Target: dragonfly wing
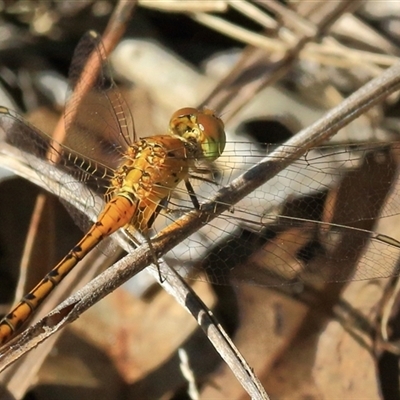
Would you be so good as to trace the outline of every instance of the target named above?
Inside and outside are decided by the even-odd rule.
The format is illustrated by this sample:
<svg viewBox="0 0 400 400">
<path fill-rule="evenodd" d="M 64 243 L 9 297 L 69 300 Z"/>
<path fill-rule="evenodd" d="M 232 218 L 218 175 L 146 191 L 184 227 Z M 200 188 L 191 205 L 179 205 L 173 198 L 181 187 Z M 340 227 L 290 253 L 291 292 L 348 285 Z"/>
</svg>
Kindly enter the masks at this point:
<svg viewBox="0 0 400 400">
<path fill-rule="evenodd" d="M 75 51 L 69 71 L 70 91 L 69 97 L 66 103 L 65 116 L 65 123 L 66 131 L 65 144 L 70 148 L 104 165 L 115 168 L 121 163 L 121 158 L 127 147 L 136 140 L 132 115 L 123 97 L 112 78 L 110 68 L 100 36 L 93 32 L 88 32 L 80 41 Z"/>
<path fill-rule="evenodd" d="M 85 199 L 85 206 L 78 207 L 86 213 L 98 215 L 99 202 L 91 191 L 85 188 L 90 187 L 102 193 L 106 190 L 111 172 L 105 167 L 92 160 L 87 159 L 52 141 L 51 137 L 29 123 L 17 113 L 0 106 L 0 117 L 1 141 L 13 147 L 19 151 L 26 162 L 37 174 L 45 184 L 49 191 L 64 199 L 70 199 L 70 193 L 74 194 L 76 199 Z M 85 217 L 73 207 L 67 206 L 80 227 L 86 228 L 88 224 Z"/>
<path fill-rule="evenodd" d="M 114 167 L 120 164 L 123 152 L 134 136 L 133 122 L 128 107 L 110 76 L 104 49 L 99 36 L 89 31 L 80 42 L 75 52 L 70 70 L 70 89 L 71 93 L 67 102 L 64 116 L 66 130 L 63 136 L 56 141 L 28 123 L 16 113 L 5 108 L 0 109 L 0 125 L 5 133 L 5 141 L 17 148 L 42 160 L 48 160 L 49 167 L 36 163 L 31 157 L 28 162 L 38 173 L 45 183 L 51 182 L 47 177 L 56 169 L 66 174 L 61 175 L 59 188 L 50 190 L 59 196 L 64 188 L 75 194 L 82 193 L 81 198 L 86 200 L 86 211 L 99 211 L 94 197 L 90 195 L 83 195 L 81 183 L 102 195 L 108 190 Z M 67 205 L 68 209 L 80 227 L 87 228 L 88 224 L 73 208 Z"/>
<path fill-rule="evenodd" d="M 208 270 L 208 279 L 215 283 L 227 283 L 230 279 L 245 280 L 258 284 L 280 285 L 293 279 L 302 279 L 302 274 L 306 274 L 308 280 L 343 281 L 392 276 L 398 272 L 394 267 L 400 253 L 400 242 L 373 232 L 376 219 L 400 213 L 396 150 L 399 146 L 395 143 L 391 145 L 365 144 L 355 147 L 332 146 L 314 149 L 237 204 L 232 204 L 229 210 L 201 229 L 167 255 L 166 260 L 177 268 L 199 265 Z M 220 181 L 225 184 L 262 158 L 260 147 L 256 152 L 254 146 L 240 144 L 235 153 L 235 144 L 227 145 L 227 150 L 216 163 L 217 167 L 214 174 L 219 180 L 216 185 L 204 181 L 192 181 L 198 199 L 201 204 L 217 192 Z M 166 218 L 193 208 L 189 197 L 182 188 L 178 188 L 171 197 Z M 328 271 L 312 261 L 321 256 L 325 257 L 325 264 L 333 266 Z M 159 230 L 163 221 L 159 220 L 155 228 Z"/>
</svg>

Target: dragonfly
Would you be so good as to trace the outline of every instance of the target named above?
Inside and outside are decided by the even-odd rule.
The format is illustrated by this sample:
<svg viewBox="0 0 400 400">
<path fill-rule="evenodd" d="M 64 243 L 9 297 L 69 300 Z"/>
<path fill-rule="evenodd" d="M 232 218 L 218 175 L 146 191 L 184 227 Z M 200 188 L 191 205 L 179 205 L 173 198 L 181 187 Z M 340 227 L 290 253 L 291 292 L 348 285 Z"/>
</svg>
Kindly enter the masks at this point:
<svg viewBox="0 0 400 400">
<path fill-rule="evenodd" d="M 116 89 L 113 81 L 109 80 L 107 91 L 105 87 L 107 78 L 105 74 L 107 69 L 105 53 L 98 34 L 91 32 L 80 41 L 75 53 L 78 60 L 73 63 L 73 79 L 78 82 L 81 70 L 93 53 L 104 67 L 95 86 L 111 105 L 118 129 L 114 132 L 125 150 L 120 156 L 121 164 L 112 172 L 103 172 L 102 178 L 111 177 L 105 196 L 107 204 L 85 236 L 69 252 L 0 322 L 0 342 L 5 343 L 19 327 L 26 321 L 53 289 L 77 264 L 84 257 L 107 236 L 128 225 L 142 234 L 146 236 L 164 203 L 178 184 L 184 181 L 194 200 L 189 180 L 189 170 L 195 168 L 195 160 L 213 161 L 222 153 L 225 141 L 224 124 L 211 110 L 205 109 L 200 111 L 193 108 L 181 108 L 173 114 L 170 121 L 168 135 L 159 135 L 137 140 L 133 131 L 126 132 L 127 123 L 123 109 L 124 101 Z M 69 164 L 62 161 L 69 160 L 76 166 L 82 157 L 63 145 L 53 144 L 50 138 L 25 122 L 18 114 L 4 107 L 0 107 L 0 125 L 9 135 L 8 142 L 26 150 L 26 146 L 33 147 L 36 155 L 46 155 L 56 163 L 60 162 L 60 168 Z M 86 163 L 79 166 L 82 177 L 92 174 L 102 166 L 98 161 L 85 159 Z M 73 108 L 78 100 L 72 97 L 66 112 L 67 131 L 71 129 L 71 124 L 77 124 L 81 121 L 75 117 L 69 118 L 70 113 L 76 115 Z"/>
<path fill-rule="evenodd" d="M 79 180 L 105 196 L 106 203 L 97 220 L 80 241 L 0 322 L 0 343 L 6 343 L 32 315 L 53 289 L 94 247 L 117 230 L 137 231 L 148 239 L 152 231 L 157 232 L 182 213 L 201 208 L 201 204 L 234 178 L 274 149 L 274 145 L 227 140 L 223 121 L 212 111 L 207 109 L 183 108 L 174 113 L 170 121 L 168 134 L 137 139 L 130 111 L 112 78 L 100 37 L 92 32 L 82 38 L 75 51 L 70 70 L 72 94 L 67 102 L 65 112 L 66 138 L 61 144 L 25 121 L 23 117 L 4 107 L 0 107 L 0 127 L 5 133 L 4 141 L 25 153 L 45 161 L 49 171 L 58 170 L 66 177 L 60 184 L 68 186 Z M 294 282 L 303 272 L 328 281 L 343 281 L 396 275 L 392 267 L 399 255 L 400 243 L 394 239 L 371 231 L 373 221 L 380 216 L 397 215 L 399 211 L 397 181 L 395 164 L 397 143 L 362 143 L 355 145 L 325 145 L 311 150 L 276 177 L 222 214 L 165 255 L 165 262 L 188 273 L 189 278 L 202 279 L 219 284 L 230 284 L 233 280 L 249 282 L 260 285 L 278 285 Z M 360 207 L 336 221 L 327 210 L 334 208 L 340 196 L 333 197 L 331 189 L 357 178 L 355 174 L 362 169 L 369 179 L 378 170 L 379 177 L 371 195 L 364 186 L 356 193 L 354 201 L 364 204 L 368 196 L 374 205 L 364 210 Z M 83 68 L 90 57 L 96 57 L 101 67 L 99 73 L 95 75 L 92 89 L 83 97 L 74 88 L 78 86 Z M 323 269 L 309 268 L 308 260 L 322 253 L 330 260 L 335 260 L 342 264 L 359 261 L 353 271 L 335 268 L 327 274 Z M 337 253 L 341 243 L 350 241 L 355 245 L 347 254 Z M 368 243 L 369 252 L 361 253 Z M 36 169 L 35 162 L 28 161 Z M 251 255 L 258 252 L 256 259 Z"/>
</svg>

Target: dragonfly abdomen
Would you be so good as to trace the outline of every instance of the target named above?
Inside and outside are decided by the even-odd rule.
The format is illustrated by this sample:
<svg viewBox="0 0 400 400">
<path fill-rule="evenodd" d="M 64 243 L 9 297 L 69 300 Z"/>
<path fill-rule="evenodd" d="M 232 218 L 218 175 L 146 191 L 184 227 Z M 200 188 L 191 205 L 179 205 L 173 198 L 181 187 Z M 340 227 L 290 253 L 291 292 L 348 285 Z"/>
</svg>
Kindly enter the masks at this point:
<svg viewBox="0 0 400 400">
<path fill-rule="evenodd" d="M 0 344 L 5 343 L 20 326 L 27 320 L 54 288 L 77 264 L 84 257 L 98 244 L 106 237 L 127 224 L 131 220 L 136 208 L 136 203 L 124 196 L 116 196 L 106 205 L 103 211 L 99 216 L 97 221 L 77 245 L 39 282 L 37 286 L 26 295 L 22 299 L 12 311 L 4 317 L 0 324 Z"/>
</svg>

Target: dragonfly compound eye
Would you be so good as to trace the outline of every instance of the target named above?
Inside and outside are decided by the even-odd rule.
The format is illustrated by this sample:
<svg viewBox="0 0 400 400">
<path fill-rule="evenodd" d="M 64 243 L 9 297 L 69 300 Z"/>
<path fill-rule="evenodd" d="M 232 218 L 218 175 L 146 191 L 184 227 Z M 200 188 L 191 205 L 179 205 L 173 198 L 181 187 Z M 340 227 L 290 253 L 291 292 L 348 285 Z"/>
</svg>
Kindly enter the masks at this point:
<svg viewBox="0 0 400 400">
<path fill-rule="evenodd" d="M 226 139 L 224 125 L 221 119 L 217 117 L 213 111 L 209 109 L 199 110 L 192 108 L 182 108 L 174 113 L 170 121 L 170 130 L 171 134 L 179 136 L 189 141 L 197 143 L 201 148 L 204 157 L 209 161 L 213 161 L 221 155 L 225 147 Z"/>
<path fill-rule="evenodd" d="M 203 111 L 198 113 L 197 118 L 197 124 L 199 128 L 202 133 L 202 138 L 201 144 L 204 155 L 209 161 L 214 161 L 221 155 L 224 150 L 226 142 L 226 138 L 224 124 L 220 118 L 216 116 L 212 110 L 208 109 L 204 109 Z"/>
</svg>

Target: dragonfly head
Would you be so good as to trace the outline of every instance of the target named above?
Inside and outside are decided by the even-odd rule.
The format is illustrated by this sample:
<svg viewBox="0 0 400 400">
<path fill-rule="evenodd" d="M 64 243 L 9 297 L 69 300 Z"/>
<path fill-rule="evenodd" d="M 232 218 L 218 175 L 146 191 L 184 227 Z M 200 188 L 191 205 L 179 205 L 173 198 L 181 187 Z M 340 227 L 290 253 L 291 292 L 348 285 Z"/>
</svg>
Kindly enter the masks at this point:
<svg viewBox="0 0 400 400">
<path fill-rule="evenodd" d="M 222 121 L 212 110 L 208 109 L 199 110 L 194 108 L 181 108 L 172 115 L 170 122 L 170 132 L 172 135 L 176 135 L 190 142 L 195 142 L 196 144 L 201 146 L 203 156 L 209 161 L 214 161 L 221 155 L 225 147 L 226 141 L 224 126 Z"/>
</svg>

